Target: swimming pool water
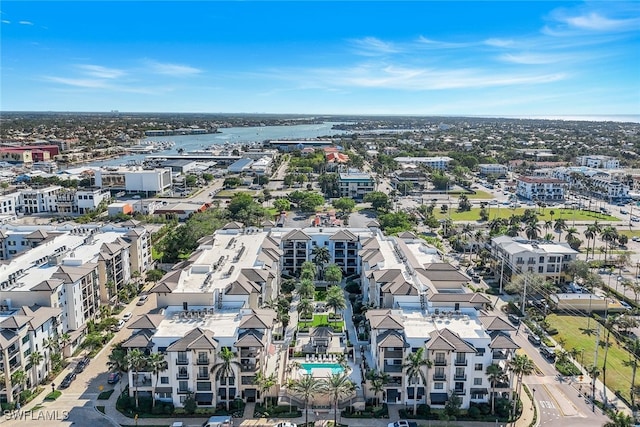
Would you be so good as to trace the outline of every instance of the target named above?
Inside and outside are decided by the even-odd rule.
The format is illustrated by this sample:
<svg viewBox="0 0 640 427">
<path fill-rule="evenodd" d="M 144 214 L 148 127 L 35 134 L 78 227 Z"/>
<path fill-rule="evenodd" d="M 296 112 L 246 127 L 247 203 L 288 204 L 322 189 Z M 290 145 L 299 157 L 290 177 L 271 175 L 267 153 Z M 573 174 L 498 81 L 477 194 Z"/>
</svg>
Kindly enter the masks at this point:
<svg viewBox="0 0 640 427">
<path fill-rule="evenodd" d="M 301 366 L 304 369 L 309 373 L 311 373 L 313 369 L 320 369 L 318 368 L 330 369 L 333 374 L 339 374 L 343 372 L 344 368 L 340 364 L 334 363 L 302 363 Z"/>
</svg>

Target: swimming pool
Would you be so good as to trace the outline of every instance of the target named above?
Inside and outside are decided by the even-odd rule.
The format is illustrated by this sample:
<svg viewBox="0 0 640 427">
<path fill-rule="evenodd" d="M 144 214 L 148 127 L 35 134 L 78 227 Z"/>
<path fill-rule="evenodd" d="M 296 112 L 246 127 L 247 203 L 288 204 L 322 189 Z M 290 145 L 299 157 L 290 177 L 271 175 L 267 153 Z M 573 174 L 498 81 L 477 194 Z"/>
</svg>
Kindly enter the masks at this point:
<svg viewBox="0 0 640 427">
<path fill-rule="evenodd" d="M 344 368 L 340 364 L 334 363 L 302 363 L 301 368 L 308 372 L 306 374 L 312 374 L 314 370 L 321 369 L 330 370 L 332 374 L 339 374 L 344 372 Z"/>
</svg>

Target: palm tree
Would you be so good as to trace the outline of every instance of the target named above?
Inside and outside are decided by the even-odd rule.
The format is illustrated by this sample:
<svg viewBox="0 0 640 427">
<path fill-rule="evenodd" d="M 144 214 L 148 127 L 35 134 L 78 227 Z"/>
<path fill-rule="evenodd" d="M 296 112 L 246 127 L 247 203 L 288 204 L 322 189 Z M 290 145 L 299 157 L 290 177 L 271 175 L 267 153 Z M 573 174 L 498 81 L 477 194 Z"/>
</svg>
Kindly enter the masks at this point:
<svg viewBox="0 0 640 427">
<path fill-rule="evenodd" d="M 152 407 L 155 407 L 155 393 L 160 373 L 166 371 L 168 368 L 168 363 L 165 358 L 164 354 L 156 352 L 149 354 L 147 361 L 149 369 L 155 377 L 155 383 L 153 389 L 152 403 Z"/>
<path fill-rule="evenodd" d="M 587 239 L 587 252 L 586 250 L 587 261 L 589 258 L 589 252 L 590 242 L 593 238 L 594 240 L 594 244 L 595 246 L 595 242 L 596 232 L 593 224 L 587 226 L 586 230 L 584 231 L 584 235 Z"/>
<path fill-rule="evenodd" d="M 318 379 L 314 378 L 310 375 L 304 375 L 301 379 L 295 380 L 291 386 L 291 390 L 298 396 L 301 397 L 305 404 L 305 425 L 308 425 L 308 407 L 309 399 L 317 393 L 322 392 L 322 384 Z"/>
<path fill-rule="evenodd" d="M 311 317 L 312 314 L 314 310 L 314 305 L 311 299 L 307 298 L 303 298 L 298 302 L 297 311 L 302 315 L 301 317 L 307 318 Z"/>
<path fill-rule="evenodd" d="M 495 387 L 498 382 L 503 382 L 506 378 L 506 374 L 499 365 L 493 364 L 487 367 L 486 373 L 491 384 L 491 415 L 495 414 Z"/>
<path fill-rule="evenodd" d="M 111 352 L 108 357 L 107 365 L 110 371 L 118 373 L 122 376 L 128 372 L 129 368 L 126 349 L 122 348 L 122 342 L 114 344 Z M 120 392 L 122 392 L 122 381 L 120 381 Z"/>
<path fill-rule="evenodd" d="M 638 364 L 638 353 L 640 353 L 640 340 L 637 339 L 630 342 L 629 347 L 629 360 L 622 363 L 625 365 L 632 368 L 631 387 L 630 391 L 630 395 L 631 409 L 634 410 L 635 408 L 635 381 Z"/>
<path fill-rule="evenodd" d="M 337 426 L 338 403 L 341 398 L 349 396 L 355 389 L 355 385 L 347 373 L 344 372 L 340 374 L 333 374 L 329 377 L 322 380 L 322 389 L 325 394 L 329 395 L 331 401 L 335 408 L 334 417 L 334 426 Z"/>
<path fill-rule="evenodd" d="M 314 263 L 309 261 L 306 261 L 302 263 L 301 268 L 300 278 L 301 280 L 305 279 L 314 280 L 317 272 L 316 266 Z"/>
<path fill-rule="evenodd" d="M 312 299 L 315 294 L 315 286 L 312 281 L 313 280 L 307 279 L 301 279 L 299 283 L 297 289 L 301 299 L 307 298 Z"/>
<path fill-rule="evenodd" d="M 611 329 L 615 327 L 618 319 L 616 316 L 608 316 L 605 320 L 604 325 L 607 330 L 605 341 L 605 350 L 603 362 L 602 372 L 603 380 L 602 379 L 603 384 L 607 384 L 606 383 L 607 359 L 610 345 L 609 340 Z M 606 386 L 604 389 L 604 402 L 605 406 L 607 405 L 606 390 Z"/>
<path fill-rule="evenodd" d="M 316 246 L 312 251 L 312 258 L 315 265 L 316 265 L 321 277 L 323 277 L 324 269 L 325 264 L 331 260 L 331 255 L 328 247 L 323 245 L 321 246 Z"/>
<path fill-rule="evenodd" d="M 59 339 L 60 345 L 60 347 L 63 352 L 67 345 L 69 345 L 71 342 L 71 338 L 70 334 L 65 332 L 66 333 L 61 334 Z"/>
<path fill-rule="evenodd" d="M 544 223 L 543 227 L 545 231 L 545 233 L 548 233 L 551 228 L 553 228 L 553 221 L 551 220 L 546 220 Z"/>
<path fill-rule="evenodd" d="M 371 370 L 368 374 L 371 384 L 369 388 L 370 391 L 373 391 L 376 399 L 376 403 L 379 403 L 378 394 L 382 392 L 385 388 L 390 379 L 389 375 L 386 373 L 378 373 Z"/>
<path fill-rule="evenodd" d="M 605 265 L 607 261 L 607 253 L 609 248 L 614 244 L 618 237 L 618 233 L 616 229 L 610 226 L 606 226 L 602 231 L 600 236 L 602 241 L 606 243 L 605 248 L 605 252 L 604 261 Z"/>
<path fill-rule="evenodd" d="M 326 300 L 325 304 L 327 308 L 333 309 L 334 313 L 337 314 L 338 310 L 342 310 L 346 309 L 346 302 L 342 288 L 338 286 L 330 286 L 327 291 Z"/>
<path fill-rule="evenodd" d="M 633 417 L 620 411 L 618 411 L 609 415 L 611 420 L 603 425 L 603 427 L 631 427 L 634 425 L 634 421 Z"/>
<path fill-rule="evenodd" d="M 558 241 L 560 241 L 561 235 L 563 231 L 567 229 L 567 225 L 565 220 L 561 218 L 558 218 L 555 222 L 554 227 L 554 231 L 559 234 L 558 235 Z"/>
<path fill-rule="evenodd" d="M 469 223 L 465 223 L 461 231 L 461 235 L 463 236 L 463 260 L 466 254 L 466 249 L 469 244 L 469 240 L 473 234 L 473 229 Z"/>
<path fill-rule="evenodd" d="M 535 366 L 532 360 L 526 355 L 522 355 L 516 354 L 511 360 L 508 365 L 510 369 L 516 377 L 518 386 L 517 389 L 517 393 L 518 399 L 521 393 L 522 380 L 525 375 L 530 375 L 534 372 Z"/>
<path fill-rule="evenodd" d="M 571 242 L 574 239 L 576 239 L 576 235 L 578 232 L 578 230 L 574 227 L 570 227 L 566 229 L 566 234 L 565 239 L 567 242 Z"/>
<path fill-rule="evenodd" d="M 540 227 L 536 221 L 531 220 L 526 223 L 525 228 L 524 230 L 528 240 L 537 240 L 538 236 L 540 235 L 541 231 Z"/>
<path fill-rule="evenodd" d="M 595 365 L 593 365 L 589 367 L 587 371 L 592 378 L 592 399 L 595 400 L 595 393 L 596 379 L 600 374 L 601 373 L 600 368 Z"/>
<path fill-rule="evenodd" d="M 44 358 L 42 354 L 38 351 L 34 351 L 33 353 L 29 354 L 28 359 L 30 364 L 31 364 L 33 372 L 32 371 L 34 382 L 34 386 L 38 384 L 39 384 L 38 371 L 39 366 L 42 362 Z"/>
<path fill-rule="evenodd" d="M 255 376 L 254 383 L 260 390 L 261 394 L 264 403 L 265 411 L 268 407 L 269 399 L 267 399 L 266 394 L 272 387 L 276 385 L 276 378 L 274 374 L 267 376 L 261 372 L 257 372 L 259 373 Z"/>
<path fill-rule="evenodd" d="M 215 374 L 218 381 L 224 378 L 226 389 L 226 409 L 229 410 L 229 388 L 230 378 L 235 377 L 234 367 L 240 367 L 240 363 L 236 359 L 235 353 L 228 347 L 223 347 L 218 354 L 220 361 L 211 368 L 211 372 Z"/>
<path fill-rule="evenodd" d="M 428 370 L 432 365 L 432 361 L 424 356 L 424 347 L 419 347 L 416 352 L 412 352 L 407 357 L 407 359 L 403 366 L 407 380 L 409 384 L 415 384 L 414 391 L 414 408 L 413 413 L 417 416 L 417 386 L 421 381 L 425 386 L 426 391 L 425 393 L 427 396 L 429 391 L 428 382 L 428 372 L 426 376 L 423 367 L 427 367 Z"/>
<path fill-rule="evenodd" d="M 24 390 L 24 384 L 26 383 L 27 379 L 27 375 L 24 370 L 20 369 L 16 371 L 11 375 L 11 383 L 14 384 L 19 384 L 20 386 L 20 390 Z M 9 392 L 9 395 L 11 395 L 11 399 L 13 399 L 13 393 Z"/>
<path fill-rule="evenodd" d="M 126 359 L 128 367 L 135 372 L 134 382 L 135 388 L 135 393 L 136 409 L 139 405 L 138 392 L 138 375 L 139 371 L 145 367 L 147 362 L 147 359 L 145 355 L 141 350 L 135 348 L 127 353 Z"/>
</svg>

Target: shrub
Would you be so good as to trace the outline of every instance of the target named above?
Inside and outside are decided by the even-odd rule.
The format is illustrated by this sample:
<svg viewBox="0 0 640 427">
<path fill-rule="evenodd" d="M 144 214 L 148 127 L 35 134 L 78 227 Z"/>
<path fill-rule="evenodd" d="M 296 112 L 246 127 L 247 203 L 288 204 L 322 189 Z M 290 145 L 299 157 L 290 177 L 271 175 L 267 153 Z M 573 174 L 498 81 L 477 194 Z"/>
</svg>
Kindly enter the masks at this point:
<svg viewBox="0 0 640 427">
<path fill-rule="evenodd" d="M 480 418 L 481 414 L 481 410 L 477 407 L 471 406 L 468 410 L 467 412 L 469 417 L 476 419 Z"/>
<path fill-rule="evenodd" d="M 360 286 L 357 283 L 353 282 L 348 282 L 345 287 L 345 290 L 350 293 L 353 294 L 360 294 L 361 292 Z"/>
<path fill-rule="evenodd" d="M 156 406 L 152 408 L 151 413 L 154 415 L 158 415 L 162 414 L 163 411 L 161 406 Z"/>
<path fill-rule="evenodd" d="M 169 415 L 173 414 L 175 409 L 173 404 L 167 404 L 163 405 L 163 413 L 167 415 Z"/>
</svg>

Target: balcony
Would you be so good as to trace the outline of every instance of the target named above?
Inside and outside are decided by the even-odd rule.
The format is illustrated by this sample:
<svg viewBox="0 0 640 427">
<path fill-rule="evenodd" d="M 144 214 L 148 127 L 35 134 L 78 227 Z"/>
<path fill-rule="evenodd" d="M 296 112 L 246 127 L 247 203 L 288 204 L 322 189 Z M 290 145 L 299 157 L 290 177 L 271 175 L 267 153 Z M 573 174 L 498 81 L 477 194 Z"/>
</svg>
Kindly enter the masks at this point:
<svg viewBox="0 0 640 427">
<path fill-rule="evenodd" d="M 434 362 L 434 366 L 447 366 L 447 361 L 444 359 L 436 359 Z"/>
<path fill-rule="evenodd" d="M 383 354 L 385 359 L 402 359 L 403 357 L 403 351 L 399 350 L 395 350 L 393 351 L 389 350 L 385 350 Z"/>
<path fill-rule="evenodd" d="M 467 360 L 465 359 L 456 359 L 454 363 L 455 366 L 467 366 Z"/>
<path fill-rule="evenodd" d="M 241 365 L 241 372 L 255 372 L 258 367 L 259 367 L 259 363 L 246 363 Z"/>
<path fill-rule="evenodd" d="M 245 348 L 240 350 L 240 357 L 243 358 L 253 358 L 258 357 L 259 351 L 254 349 L 249 349 Z"/>
<path fill-rule="evenodd" d="M 464 395 L 466 394 L 466 390 L 464 389 L 455 389 L 454 392 L 456 395 Z"/>
<path fill-rule="evenodd" d="M 492 354 L 492 359 L 497 360 L 506 360 L 507 358 L 507 352 L 503 351 L 494 351 Z"/>
<path fill-rule="evenodd" d="M 188 394 L 192 392 L 187 388 L 179 388 L 177 392 L 179 394 Z"/>
<path fill-rule="evenodd" d="M 462 381 L 466 381 L 467 378 L 466 374 L 454 374 L 454 380 Z"/>
<path fill-rule="evenodd" d="M 200 380 L 206 380 L 210 379 L 210 376 L 209 372 L 203 373 L 199 372 L 197 375 L 197 379 Z"/>
<path fill-rule="evenodd" d="M 397 373 L 402 372 L 403 368 L 402 365 L 384 365 L 384 367 L 383 371 L 389 373 Z"/>
<path fill-rule="evenodd" d="M 433 380 L 436 381 L 446 381 L 446 375 L 444 374 L 434 374 L 433 376 Z"/>
<path fill-rule="evenodd" d="M 200 365 L 208 365 L 210 362 L 211 361 L 207 358 L 198 358 L 197 360 L 197 364 Z"/>
<path fill-rule="evenodd" d="M 189 373 L 187 372 L 180 372 L 176 374 L 176 379 L 180 380 L 189 379 Z"/>
<path fill-rule="evenodd" d="M 148 387 L 152 386 L 152 380 L 151 376 L 138 374 L 137 378 L 135 378 L 134 377 L 133 385 L 139 387 Z M 135 373 L 134 376 L 135 377 Z"/>
</svg>

